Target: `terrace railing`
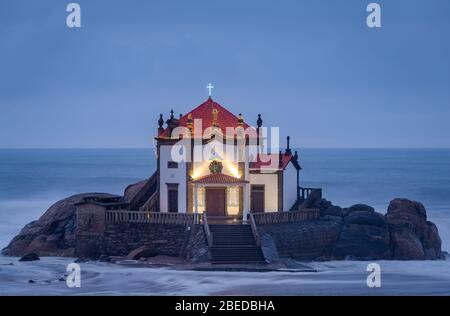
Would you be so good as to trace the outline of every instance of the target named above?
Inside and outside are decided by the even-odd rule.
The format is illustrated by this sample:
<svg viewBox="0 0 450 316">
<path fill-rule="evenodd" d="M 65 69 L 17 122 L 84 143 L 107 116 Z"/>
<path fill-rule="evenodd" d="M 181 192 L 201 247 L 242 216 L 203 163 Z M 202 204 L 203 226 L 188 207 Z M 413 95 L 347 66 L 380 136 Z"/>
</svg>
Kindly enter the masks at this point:
<svg viewBox="0 0 450 316">
<path fill-rule="evenodd" d="M 320 216 L 320 209 L 304 209 L 300 211 L 277 212 L 267 213 L 252 213 L 255 223 L 255 224 L 259 225 L 270 224 L 287 223 L 318 219 Z"/>
<path fill-rule="evenodd" d="M 106 222 L 110 223 L 125 222 L 143 223 L 166 224 L 200 224 L 200 218 L 198 214 L 169 213 L 149 212 L 132 211 L 118 210 L 107 210 L 106 213 Z"/>
<path fill-rule="evenodd" d="M 320 198 L 322 197 L 322 189 L 318 188 L 310 188 L 300 187 L 300 185 L 297 189 L 297 193 L 298 199 L 305 200 L 314 192 L 318 195 L 316 196 Z"/>
</svg>

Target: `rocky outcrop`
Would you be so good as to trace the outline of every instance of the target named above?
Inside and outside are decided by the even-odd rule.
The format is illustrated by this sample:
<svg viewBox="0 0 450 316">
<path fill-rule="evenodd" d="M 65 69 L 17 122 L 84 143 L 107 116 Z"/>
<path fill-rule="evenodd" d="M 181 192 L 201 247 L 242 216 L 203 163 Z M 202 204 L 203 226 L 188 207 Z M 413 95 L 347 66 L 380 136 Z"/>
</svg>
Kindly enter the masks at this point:
<svg viewBox="0 0 450 316">
<path fill-rule="evenodd" d="M 396 199 L 390 202 L 387 212 L 387 221 L 391 238 L 391 242 L 390 246 L 393 259 L 406 260 L 439 259 L 441 256 L 441 242 L 436 225 L 431 222 L 427 221 L 427 216 L 425 208 L 421 203 L 404 199 Z"/>
<path fill-rule="evenodd" d="M 354 212 L 359 212 L 374 213 L 375 211 L 373 207 L 363 204 L 357 204 L 345 209 L 344 207 L 342 215 L 345 216 L 347 216 Z"/>
<path fill-rule="evenodd" d="M 321 220 L 331 221 L 340 225 L 341 231 L 332 251 L 332 257 L 336 259 L 352 258 L 357 259 L 378 259 L 411 260 L 438 259 L 442 257 L 441 242 L 436 225 L 428 221 L 425 208 L 421 203 L 405 199 L 395 199 L 390 203 L 386 216 L 376 212 L 373 207 L 363 204 L 357 204 L 347 208 L 341 208 L 324 199 L 320 199 L 312 206 L 321 210 Z"/>
<path fill-rule="evenodd" d="M 438 259 L 442 257 L 441 242 L 436 225 L 428 221 L 425 208 L 421 203 L 403 199 L 392 200 L 385 216 L 367 205 L 359 204 L 346 208 L 341 208 L 324 199 L 319 199 L 310 207 L 320 209 L 321 216 L 319 220 L 259 226 L 263 251 L 268 261 L 275 261 L 282 257 L 291 257 L 303 260 L 358 259 L 367 260 L 386 259 L 409 260 Z M 38 256 L 77 256 L 81 258 L 98 258 L 103 255 L 126 256 L 139 259 L 155 255 L 181 256 L 192 262 L 203 262 L 209 260 L 208 249 L 201 224 L 188 228 L 184 225 L 153 224 L 143 223 L 101 223 L 100 218 L 105 219 L 102 207 L 95 205 L 86 210 L 80 205 L 76 216 L 76 205 L 88 197 L 103 198 L 117 197 L 109 194 L 93 193 L 75 195 L 60 201 L 51 206 L 40 219 L 27 224 L 2 252 L 4 255 L 21 256 L 32 253 Z M 138 183 L 127 188 L 124 194 L 130 198 L 141 188 L 143 183 Z M 84 213 L 80 209 L 90 211 Z M 85 227 L 79 223 L 85 223 Z"/>
<path fill-rule="evenodd" d="M 348 257 L 359 259 L 385 259 L 389 258 L 389 232 L 387 226 L 385 216 L 374 211 L 374 209 L 366 206 L 358 205 L 347 209 L 346 216 L 343 217 L 343 228 L 340 236 L 333 250 L 334 258 L 341 259 Z"/>
<path fill-rule="evenodd" d="M 87 197 L 112 197 L 113 195 L 101 193 L 91 193 L 89 194 L 80 194 L 61 200 L 54 204 L 36 221 L 31 222 L 25 226 L 16 237 L 14 237 L 7 247 L 2 250 L 2 254 L 12 256 L 22 256 L 29 253 L 34 253 L 40 256 L 74 256 L 75 246 L 75 227 L 76 209 L 75 204 L 79 203 Z"/>
</svg>

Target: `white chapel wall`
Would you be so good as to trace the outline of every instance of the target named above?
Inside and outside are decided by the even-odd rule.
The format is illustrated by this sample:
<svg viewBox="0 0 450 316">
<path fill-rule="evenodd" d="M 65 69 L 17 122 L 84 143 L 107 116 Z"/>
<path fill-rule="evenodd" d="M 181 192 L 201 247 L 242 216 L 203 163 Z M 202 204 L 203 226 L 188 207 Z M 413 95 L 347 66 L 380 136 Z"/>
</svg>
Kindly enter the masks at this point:
<svg viewBox="0 0 450 316">
<path fill-rule="evenodd" d="M 167 184 L 178 184 L 178 213 L 186 213 L 186 180 L 186 163 L 182 162 L 178 163 L 178 168 L 168 168 L 168 162 L 172 161 L 171 156 L 171 145 L 161 145 L 160 148 L 160 212 L 168 212 L 168 189 Z"/>
<path fill-rule="evenodd" d="M 223 168 L 222 173 L 235 177 L 237 176 L 238 172 L 238 164 L 235 162 L 229 160 L 224 152 L 226 146 L 219 141 L 215 140 L 208 144 L 208 148 L 213 148 L 216 152 L 215 156 L 207 149 L 203 151 L 204 154 L 200 157 L 204 160 L 200 162 L 194 161 L 193 166 L 193 172 L 192 177 L 197 178 L 202 177 L 210 174 L 209 168 L 210 162 L 215 159 L 222 160 Z M 234 146 L 234 147 L 236 151 L 236 146 Z"/>
<path fill-rule="evenodd" d="M 276 173 L 269 173 L 265 174 L 249 174 L 250 185 L 264 185 L 265 189 L 265 199 L 264 203 L 265 207 L 265 212 L 278 212 L 278 177 Z"/>
<path fill-rule="evenodd" d="M 283 174 L 283 211 L 288 211 L 293 205 L 296 201 L 297 197 L 297 171 L 293 164 L 290 162 L 286 168 Z"/>
</svg>

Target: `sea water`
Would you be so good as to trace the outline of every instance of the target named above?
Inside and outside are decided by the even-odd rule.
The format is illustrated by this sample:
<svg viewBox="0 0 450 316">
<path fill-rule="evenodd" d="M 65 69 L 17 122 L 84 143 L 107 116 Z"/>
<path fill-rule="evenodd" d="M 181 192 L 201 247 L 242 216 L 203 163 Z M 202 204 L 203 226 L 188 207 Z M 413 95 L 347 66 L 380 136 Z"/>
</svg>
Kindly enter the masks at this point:
<svg viewBox="0 0 450 316">
<path fill-rule="evenodd" d="M 396 197 L 403 197 L 423 202 L 426 208 L 429 220 L 436 223 L 443 241 L 443 250 L 450 250 L 450 149 L 299 149 L 301 167 L 300 178 L 301 185 L 307 187 L 321 187 L 325 198 L 340 206 L 348 206 L 358 203 L 364 203 L 375 207 L 378 212 L 385 213 L 390 200 Z M 52 203 L 70 195 L 86 192 L 105 192 L 121 194 L 127 185 L 149 177 L 157 167 L 153 148 L 144 149 L 0 149 L 0 248 L 6 246 L 9 241 L 26 223 L 39 218 Z"/>
</svg>

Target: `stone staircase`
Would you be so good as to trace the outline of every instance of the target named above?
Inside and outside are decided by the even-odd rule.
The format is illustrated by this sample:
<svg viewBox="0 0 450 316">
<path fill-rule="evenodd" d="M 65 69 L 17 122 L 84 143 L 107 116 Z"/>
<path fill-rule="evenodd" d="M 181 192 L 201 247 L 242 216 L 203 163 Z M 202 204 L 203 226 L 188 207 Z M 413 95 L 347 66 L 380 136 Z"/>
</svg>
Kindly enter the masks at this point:
<svg viewBox="0 0 450 316">
<path fill-rule="evenodd" d="M 261 247 L 257 246 L 255 239 L 252 233 L 251 226 L 243 224 L 239 225 L 221 224 L 217 224 L 215 225 L 209 225 L 210 230 L 213 237 L 213 244 L 210 248 L 211 260 L 212 264 L 226 264 L 249 263 L 266 263 L 265 259 L 262 252 Z"/>
</svg>

